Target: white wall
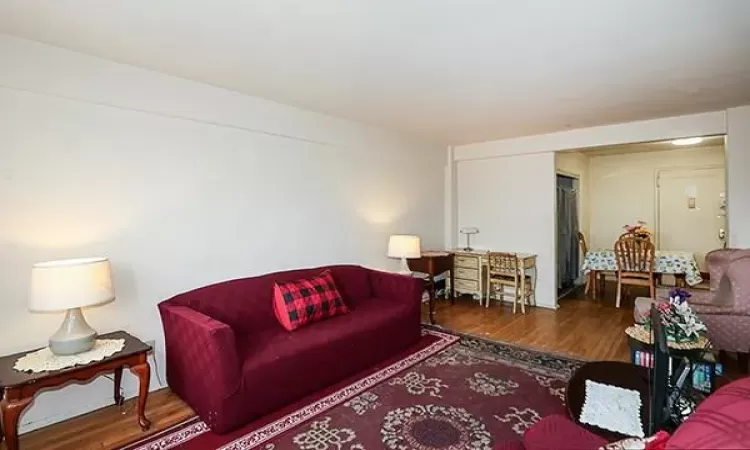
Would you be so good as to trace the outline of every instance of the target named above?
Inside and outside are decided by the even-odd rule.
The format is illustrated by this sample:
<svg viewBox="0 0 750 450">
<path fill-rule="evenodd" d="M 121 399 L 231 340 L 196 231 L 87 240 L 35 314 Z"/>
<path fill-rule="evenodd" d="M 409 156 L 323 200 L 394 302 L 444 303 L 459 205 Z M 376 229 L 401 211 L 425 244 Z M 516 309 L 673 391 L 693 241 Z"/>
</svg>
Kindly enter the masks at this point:
<svg viewBox="0 0 750 450">
<path fill-rule="evenodd" d="M 583 233 L 587 240 L 590 240 L 590 203 L 589 158 L 586 154 L 574 151 L 569 152 L 555 152 L 555 158 L 556 170 L 564 174 L 573 175 L 578 178 L 578 189 L 579 193 L 578 197 L 579 203 L 578 217 L 579 221 L 579 229 Z"/>
<path fill-rule="evenodd" d="M 728 218 L 729 242 L 732 247 L 750 248 L 750 105 L 742 107 L 729 109 L 727 113 L 727 127 L 728 131 L 726 142 L 727 152 Z"/>
<path fill-rule="evenodd" d="M 590 248 L 610 248 L 622 232 L 622 225 L 643 219 L 651 230 L 657 232 L 656 181 L 657 170 L 664 169 L 716 166 L 724 167 L 725 153 L 723 145 L 716 147 L 703 147 L 691 149 L 590 156 L 589 185 L 591 191 L 590 202 Z M 633 145 L 633 151 L 637 150 L 638 145 Z"/>
<path fill-rule="evenodd" d="M 333 263 L 352 263 L 395 269 L 398 263 L 384 258 L 389 233 L 421 234 L 425 247 L 440 247 L 443 240 L 445 150 L 439 146 L 415 142 L 352 122 L 308 112 L 212 87 L 6 36 L 0 35 L 0 281 L 2 324 L 0 331 L 0 355 L 42 345 L 63 319 L 59 314 L 30 314 L 26 307 L 30 265 L 36 261 L 92 255 L 107 255 L 113 264 L 117 302 L 85 312 L 91 324 L 102 332 L 123 328 L 145 339 L 156 339 L 160 377 L 164 378 L 163 339 L 156 304 L 174 294 L 212 282 L 285 269 Z M 42 394 L 21 418 L 24 431 L 111 403 L 111 383 L 101 378 L 93 384 Z M 129 375 L 124 380 L 128 394 L 133 395 L 135 384 Z"/>
<path fill-rule="evenodd" d="M 546 232 L 549 224 L 555 225 L 555 161 L 553 153 L 524 156 L 512 156 L 481 160 L 460 161 L 457 165 L 457 227 L 477 227 L 481 231 L 472 240 L 473 247 L 498 251 L 537 253 L 537 268 L 536 301 L 539 306 L 556 308 L 555 247 L 555 236 Z"/>
</svg>

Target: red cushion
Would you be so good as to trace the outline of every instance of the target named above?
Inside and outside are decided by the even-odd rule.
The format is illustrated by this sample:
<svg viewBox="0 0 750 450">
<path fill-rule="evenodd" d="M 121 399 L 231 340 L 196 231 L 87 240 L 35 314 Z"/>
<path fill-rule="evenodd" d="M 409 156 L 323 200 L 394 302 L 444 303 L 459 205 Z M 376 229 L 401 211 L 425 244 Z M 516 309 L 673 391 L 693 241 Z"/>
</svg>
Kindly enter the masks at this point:
<svg viewBox="0 0 750 450">
<path fill-rule="evenodd" d="M 528 450 L 571 449 L 582 450 L 589 449 L 594 450 L 607 444 L 606 440 L 588 431 L 582 427 L 576 424 L 566 417 L 561 415 L 551 415 L 544 418 L 526 431 L 523 437 L 524 447 Z"/>
<path fill-rule="evenodd" d="M 292 331 L 304 325 L 338 315 L 347 313 L 348 309 L 337 288 L 330 271 L 326 270 L 318 276 L 308 279 L 300 279 L 283 283 L 274 283 L 274 310 L 279 323 L 288 331 Z"/>
<path fill-rule="evenodd" d="M 726 385 L 710 395 L 684 423 L 676 429 L 667 443 L 666 449 L 727 449 L 750 448 L 750 378 L 744 378 Z"/>
</svg>

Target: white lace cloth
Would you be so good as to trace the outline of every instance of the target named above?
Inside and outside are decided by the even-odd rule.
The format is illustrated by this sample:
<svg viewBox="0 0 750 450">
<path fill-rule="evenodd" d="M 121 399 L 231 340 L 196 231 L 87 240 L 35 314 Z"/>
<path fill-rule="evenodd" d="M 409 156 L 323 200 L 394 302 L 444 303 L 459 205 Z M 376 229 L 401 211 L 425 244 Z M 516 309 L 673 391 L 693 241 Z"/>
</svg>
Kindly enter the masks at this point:
<svg viewBox="0 0 750 450">
<path fill-rule="evenodd" d="M 124 348 L 125 339 L 102 339 L 95 341 L 94 347 L 88 351 L 73 355 L 55 355 L 48 347 L 28 354 L 17 360 L 14 366 L 15 370 L 22 371 L 41 372 L 58 370 L 80 365 L 84 365 L 95 361 L 99 361 L 120 351 Z"/>
<path fill-rule="evenodd" d="M 585 380 L 585 400 L 580 414 L 579 421 L 586 424 L 593 425 L 611 431 L 630 436 L 644 437 L 644 430 L 640 419 L 641 401 L 640 393 L 637 391 L 595 382 L 590 380 Z"/>
</svg>

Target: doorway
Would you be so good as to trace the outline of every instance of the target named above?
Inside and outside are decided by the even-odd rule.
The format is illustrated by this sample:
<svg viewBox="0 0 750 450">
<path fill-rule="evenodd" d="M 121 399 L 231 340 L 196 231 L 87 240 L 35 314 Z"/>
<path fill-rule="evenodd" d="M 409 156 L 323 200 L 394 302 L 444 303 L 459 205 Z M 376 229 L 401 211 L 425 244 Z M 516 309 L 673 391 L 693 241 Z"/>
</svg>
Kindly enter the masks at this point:
<svg viewBox="0 0 750 450">
<path fill-rule="evenodd" d="M 563 296 L 575 288 L 580 275 L 580 261 L 578 244 L 579 222 L 579 198 L 578 179 L 570 176 L 558 173 L 556 178 L 557 228 L 557 283 L 558 298 Z"/>
</svg>

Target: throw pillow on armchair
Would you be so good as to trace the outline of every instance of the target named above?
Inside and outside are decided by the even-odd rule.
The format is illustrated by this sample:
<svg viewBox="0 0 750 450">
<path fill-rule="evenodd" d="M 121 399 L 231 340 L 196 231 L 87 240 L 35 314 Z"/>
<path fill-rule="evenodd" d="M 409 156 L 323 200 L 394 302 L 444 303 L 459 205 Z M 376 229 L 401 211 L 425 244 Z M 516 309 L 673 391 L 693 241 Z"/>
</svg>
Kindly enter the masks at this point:
<svg viewBox="0 0 750 450">
<path fill-rule="evenodd" d="M 349 312 L 348 308 L 344 302 L 337 288 L 330 271 L 326 270 L 319 275 L 308 279 L 302 279 L 281 283 L 274 283 L 274 312 L 280 324 L 288 331 L 293 331 L 304 325 Z"/>
</svg>

